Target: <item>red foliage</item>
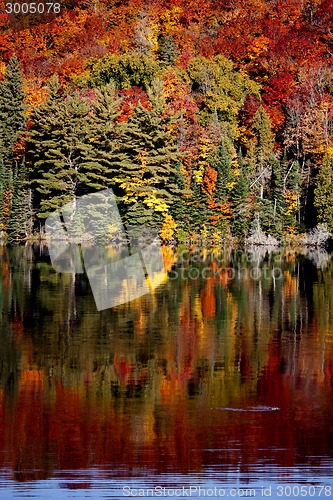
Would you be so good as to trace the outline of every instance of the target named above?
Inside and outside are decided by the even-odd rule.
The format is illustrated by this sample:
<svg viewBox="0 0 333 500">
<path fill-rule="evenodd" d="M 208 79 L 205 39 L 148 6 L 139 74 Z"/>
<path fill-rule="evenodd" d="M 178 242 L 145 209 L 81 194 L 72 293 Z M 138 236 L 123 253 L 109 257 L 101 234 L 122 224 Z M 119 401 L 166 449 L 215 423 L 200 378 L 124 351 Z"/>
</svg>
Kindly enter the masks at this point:
<svg viewBox="0 0 333 500">
<path fill-rule="evenodd" d="M 118 118 L 119 122 L 123 121 L 127 121 L 129 117 L 133 114 L 135 108 L 139 103 L 147 109 L 150 109 L 151 104 L 145 91 L 138 87 L 131 87 L 133 88 L 126 89 L 119 91 L 119 95 L 123 98 L 119 110 L 120 114 Z"/>
</svg>

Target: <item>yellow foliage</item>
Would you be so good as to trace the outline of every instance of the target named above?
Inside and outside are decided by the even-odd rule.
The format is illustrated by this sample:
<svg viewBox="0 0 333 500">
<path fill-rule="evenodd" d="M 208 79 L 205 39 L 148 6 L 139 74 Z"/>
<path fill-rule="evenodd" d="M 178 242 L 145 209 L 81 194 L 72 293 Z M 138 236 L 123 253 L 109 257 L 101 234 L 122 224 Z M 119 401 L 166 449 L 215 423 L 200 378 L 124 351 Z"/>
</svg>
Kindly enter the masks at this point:
<svg viewBox="0 0 333 500">
<path fill-rule="evenodd" d="M 203 137 L 202 137 L 200 141 L 200 152 L 199 163 L 198 161 L 199 168 L 195 171 L 194 172 L 194 177 L 195 181 L 199 184 L 202 184 L 205 170 L 209 165 L 209 161 L 208 160 L 214 148 L 214 146 L 211 140 L 207 138 Z"/>
<path fill-rule="evenodd" d="M 161 199 L 156 197 L 156 191 L 153 191 L 150 193 L 144 198 L 143 203 L 149 207 L 154 209 L 154 211 L 159 212 L 167 212 L 168 208 L 167 204 Z"/>
<path fill-rule="evenodd" d="M 284 196 L 287 207 L 286 212 L 285 210 L 285 215 L 291 215 L 296 211 L 298 207 L 298 203 L 299 199 L 298 194 L 291 190 L 286 190 L 285 194 Z"/>
<path fill-rule="evenodd" d="M 165 9 L 160 17 L 160 19 L 161 29 L 166 33 L 170 33 L 170 31 L 178 25 L 180 17 L 182 12 L 182 8 L 178 6 L 174 5 L 168 9 Z"/>
<path fill-rule="evenodd" d="M 0 74 L 1 76 L 4 75 L 6 67 L 6 64 L 4 62 L 0 61 Z"/>
<path fill-rule="evenodd" d="M 161 245 L 161 250 L 164 266 L 165 271 L 170 271 L 173 265 L 176 263 L 177 259 L 177 255 L 176 255 L 174 250 L 171 246 L 167 245 Z"/>
<path fill-rule="evenodd" d="M 160 231 L 160 235 L 163 241 L 166 241 L 172 239 L 174 233 L 177 228 L 177 224 L 176 223 L 170 214 L 165 214 L 164 222 Z"/>
<path fill-rule="evenodd" d="M 107 232 L 106 236 L 109 238 L 111 238 L 116 234 L 118 230 L 116 225 L 114 224 L 110 224 L 107 228 Z"/>
<path fill-rule="evenodd" d="M 47 96 L 47 92 L 45 88 L 43 88 L 39 85 L 31 83 L 32 84 L 26 84 L 23 89 L 26 95 L 25 97 L 26 111 L 27 115 L 31 113 L 34 107 L 39 106 L 44 103 Z"/>
<path fill-rule="evenodd" d="M 204 224 L 203 227 L 200 231 L 200 233 L 201 237 L 205 240 L 206 239 L 208 239 L 209 235 L 209 231 Z"/>
<path fill-rule="evenodd" d="M 212 240 L 216 242 L 220 242 L 222 238 L 222 232 L 216 228 L 215 228 L 211 235 Z"/>
<path fill-rule="evenodd" d="M 127 204 L 137 203 L 140 198 L 144 204 L 156 212 L 166 213 L 168 210 L 168 206 L 165 201 L 157 197 L 157 193 L 156 190 L 151 190 L 151 185 L 154 179 L 142 179 L 134 177 L 132 178 L 127 176 L 126 178 L 116 178 L 114 179 L 125 192 L 122 201 Z"/>
<path fill-rule="evenodd" d="M 144 180 L 137 178 L 133 178 L 128 176 L 125 178 L 116 178 L 114 179 L 125 192 L 123 199 L 124 202 L 128 204 L 137 202 L 139 198 L 145 197 L 147 193 L 145 189 L 150 184 L 151 184 L 150 180 Z"/>
<path fill-rule="evenodd" d="M 198 184 L 202 184 L 203 180 L 203 178 L 205 170 L 205 165 L 202 163 L 199 167 L 199 169 L 195 171 L 194 172 L 194 178 L 197 183 Z"/>
<path fill-rule="evenodd" d="M 262 35 L 257 38 L 255 38 L 249 50 L 250 54 L 250 59 L 253 59 L 257 57 L 263 52 L 267 52 L 270 42 L 269 38 L 268 38 L 263 35 Z"/>
</svg>

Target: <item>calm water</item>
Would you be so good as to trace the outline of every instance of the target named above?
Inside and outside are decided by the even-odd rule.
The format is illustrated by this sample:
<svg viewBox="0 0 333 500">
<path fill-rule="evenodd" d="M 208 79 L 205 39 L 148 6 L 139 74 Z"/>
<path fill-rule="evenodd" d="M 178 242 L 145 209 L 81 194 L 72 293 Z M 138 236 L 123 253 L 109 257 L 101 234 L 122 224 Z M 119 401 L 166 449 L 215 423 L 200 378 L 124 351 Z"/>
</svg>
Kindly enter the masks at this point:
<svg viewBox="0 0 333 500">
<path fill-rule="evenodd" d="M 98 313 L 86 275 L 57 274 L 52 267 L 46 250 L 35 247 L 0 248 L 0 498 L 112 498 L 166 496 L 199 498 L 210 497 L 295 498 L 299 496 L 325 498 L 333 496 L 333 258 L 323 251 L 270 251 L 194 250 L 162 248 L 167 274 L 154 292 L 121 306 Z"/>
</svg>

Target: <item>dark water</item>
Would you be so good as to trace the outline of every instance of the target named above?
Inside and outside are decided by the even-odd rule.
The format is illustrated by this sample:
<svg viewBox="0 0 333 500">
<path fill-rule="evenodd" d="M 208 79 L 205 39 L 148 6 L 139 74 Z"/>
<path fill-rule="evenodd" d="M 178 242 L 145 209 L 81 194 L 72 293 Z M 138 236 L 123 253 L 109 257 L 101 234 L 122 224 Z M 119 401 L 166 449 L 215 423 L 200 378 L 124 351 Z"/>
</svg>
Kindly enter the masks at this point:
<svg viewBox="0 0 333 500">
<path fill-rule="evenodd" d="M 121 306 L 98 313 L 86 275 L 59 274 L 54 271 L 46 251 L 37 247 L 0 248 L 0 498 L 69 498 L 182 497 L 329 498 L 333 492 L 333 257 L 322 251 L 274 251 L 191 250 L 163 248 L 164 261 L 169 275 L 154 292 Z"/>
</svg>

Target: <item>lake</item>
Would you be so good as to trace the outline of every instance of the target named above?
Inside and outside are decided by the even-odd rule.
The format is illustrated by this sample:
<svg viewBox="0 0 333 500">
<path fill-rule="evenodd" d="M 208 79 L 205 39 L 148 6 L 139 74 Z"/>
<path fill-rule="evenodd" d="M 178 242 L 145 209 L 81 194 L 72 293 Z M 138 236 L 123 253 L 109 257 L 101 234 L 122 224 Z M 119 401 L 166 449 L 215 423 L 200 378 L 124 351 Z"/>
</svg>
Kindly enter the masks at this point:
<svg viewBox="0 0 333 500">
<path fill-rule="evenodd" d="M 60 498 L 241 497 L 264 498 L 332 497 L 333 486 L 333 256 L 323 250 L 251 248 L 246 251 L 224 248 L 162 247 L 165 272 L 154 291 L 127 303 L 101 311 L 97 311 L 87 274 L 58 273 L 52 268 L 47 249 L 37 245 L 1 247 L 0 296 L 0 498 Z"/>
</svg>

